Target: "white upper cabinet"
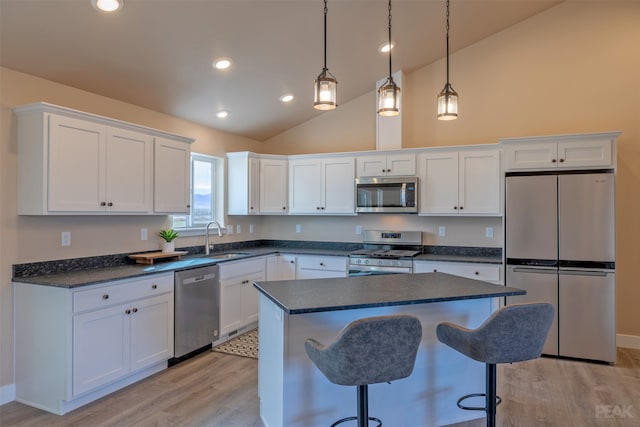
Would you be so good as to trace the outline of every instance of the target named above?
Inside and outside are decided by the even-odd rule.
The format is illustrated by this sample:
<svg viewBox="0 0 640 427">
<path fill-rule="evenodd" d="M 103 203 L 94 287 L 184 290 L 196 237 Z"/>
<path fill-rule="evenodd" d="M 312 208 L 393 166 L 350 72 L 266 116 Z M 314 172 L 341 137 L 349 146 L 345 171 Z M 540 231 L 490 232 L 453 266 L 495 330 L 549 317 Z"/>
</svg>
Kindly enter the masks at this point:
<svg viewBox="0 0 640 427">
<path fill-rule="evenodd" d="M 290 158 L 289 163 L 289 214 L 355 214 L 355 158 L 350 156 L 338 156 L 325 158 Z"/>
<path fill-rule="evenodd" d="M 428 215 L 501 215 L 500 180 L 501 173 L 499 151 L 494 149 L 469 149 L 458 151 L 439 151 L 420 153 L 418 159 L 420 196 L 419 201 L 419 214 Z"/>
<path fill-rule="evenodd" d="M 154 212 L 184 212 L 188 203 L 188 190 L 190 139 L 165 134 L 174 138 L 165 141 L 180 147 L 182 160 L 186 154 L 187 164 L 180 163 L 178 170 L 172 157 L 166 164 L 158 163 L 158 135 L 162 132 L 44 103 L 38 103 L 15 108 L 18 119 L 18 214 L 29 215 L 100 214 L 150 214 Z M 169 195 L 174 198 L 176 183 L 183 185 L 182 194 L 186 199 L 180 211 L 172 210 L 158 210 L 158 200 Z M 155 154 L 153 139 L 156 135 Z M 156 173 L 154 182 L 154 166 Z"/>
<path fill-rule="evenodd" d="M 288 161 L 285 159 L 260 158 L 260 181 L 259 185 L 260 193 L 260 201 L 259 205 L 261 214 L 288 214 Z"/>
<path fill-rule="evenodd" d="M 260 193 L 260 160 L 253 153 L 245 152 L 227 153 L 227 158 L 228 182 L 227 188 L 228 202 L 228 215 L 253 215 L 259 213 Z"/>
<path fill-rule="evenodd" d="M 500 139 L 503 150 L 506 171 L 530 170 L 576 169 L 615 168 L 615 143 L 620 133 L 616 132 L 609 133 L 540 137 Z"/>
<path fill-rule="evenodd" d="M 414 154 L 393 154 L 385 155 L 378 154 L 374 155 L 364 155 L 356 157 L 357 165 L 357 177 L 380 176 L 412 176 L 416 175 L 416 158 Z"/>
<path fill-rule="evenodd" d="M 190 154 L 190 145 L 169 139 L 157 137 L 155 141 L 154 150 L 154 211 L 158 213 L 189 213 L 190 207 Z"/>
</svg>

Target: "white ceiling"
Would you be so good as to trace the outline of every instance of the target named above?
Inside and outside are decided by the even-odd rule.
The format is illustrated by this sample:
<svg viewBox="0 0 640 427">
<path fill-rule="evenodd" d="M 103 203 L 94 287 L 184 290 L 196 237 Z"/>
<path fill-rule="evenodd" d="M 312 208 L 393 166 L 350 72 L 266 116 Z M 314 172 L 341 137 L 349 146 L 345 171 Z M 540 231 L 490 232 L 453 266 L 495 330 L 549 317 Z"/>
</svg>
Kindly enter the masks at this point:
<svg viewBox="0 0 640 427">
<path fill-rule="evenodd" d="M 0 0 L 0 64 L 8 68 L 262 141 L 323 113 L 312 108 L 313 81 L 323 67 L 323 0 L 125 0 L 124 10 L 110 15 L 96 11 L 87 0 Z M 342 104 L 375 89 L 375 82 L 388 74 L 388 57 L 377 52 L 377 47 L 387 39 L 387 0 L 328 0 L 328 70 L 338 78 L 338 103 Z M 445 0 L 394 0 L 392 11 L 392 39 L 398 44 L 393 53 L 393 70 L 413 71 L 443 57 L 445 53 Z M 558 0 L 451 0 L 450 50 L 454 52 L 557 4 Z M 222 56 L 234 58 L 233 68 L 222 72 L 212 69 L 211 60 Z M 282 104 L 278 99 L 285 92 L 297 96 L 291 104 Z M 231 113 L 226 119 L 218 119 L 215 114 L 221 108 Z M 451 70 L 453 85 L 456 65 L 452 61 Z"/>
</svg>

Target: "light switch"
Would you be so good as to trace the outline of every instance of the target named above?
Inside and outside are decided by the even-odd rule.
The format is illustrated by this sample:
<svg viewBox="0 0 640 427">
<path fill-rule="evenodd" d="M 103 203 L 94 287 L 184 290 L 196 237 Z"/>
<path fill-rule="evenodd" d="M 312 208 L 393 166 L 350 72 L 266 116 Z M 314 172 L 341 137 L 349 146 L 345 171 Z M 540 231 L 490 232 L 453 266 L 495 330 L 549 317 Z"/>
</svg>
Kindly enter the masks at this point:
<svg viewBox="0 0 640 427">
<path fill-rule="evenodd" d="M 446 235 L 446 227 L 444 226 L 440 226 L 438 229 L 438 236 L 441 237 L 445 237 Z"/>
<path fill-rule="evenodd" d="M 142 241 L 146 241 L 148 238 L 148 229 L 146 228 L 141 228 L 140 238 Z"/>
<path fill-rule="evenodd" d="M 236 234 L 241 234 L 241 224 L 237 224 L 236 227 Z"/>
<path fill-rule="evenodd" d="M 70 232 L 62 232 L 61 235 L 61 246 L 70 246 L 71 244 L 71 239 Z"/>
<path fill-rule="evenodd" d="M 233 225 L 229 224 L 227 227 L 227 234 L 229 235 L 233 235 L 234 233 L 234 229 Z"/>
<path fill-rule="evenodd" d="M 249 226 L 249 233 L 252 234 L 254 233 L 254 226 L 255 225 L 251 224 Z"/>
<path fill-rule="evenodd" d="M 485 232 L 485 236 L 488 238 L 493 238 L 494 236 L 494 228 L 492 227 L 486 227 Z"/>
<path fill-rule="evenodd" d="M 296 229 L 295 227 L 296 233 L 301 233 L 301 224 L 296 224 Z"/>
<path fill-rule="evenodd" d="M 362 231 L 362 229 L 361 225 L 356 225 L 355 230 L 355 234 L 357 235 L 361 235 Z"/>
</svg>

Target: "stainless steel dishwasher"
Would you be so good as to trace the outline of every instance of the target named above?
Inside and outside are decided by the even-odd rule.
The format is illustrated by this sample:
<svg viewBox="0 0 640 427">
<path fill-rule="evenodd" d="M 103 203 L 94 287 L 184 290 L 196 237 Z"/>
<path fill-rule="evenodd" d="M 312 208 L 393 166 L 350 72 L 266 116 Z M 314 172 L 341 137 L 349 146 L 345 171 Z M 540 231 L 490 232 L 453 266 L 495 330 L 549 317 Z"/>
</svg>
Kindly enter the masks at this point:
<svg viewBox="0 0 640 427">
<path fill-rule="evenodd" d="M 213 341 L 219 337 L 220 311 L 220 288 L 218 266 L 214 265 L 175 272 L 175 279 L 174 334 L 174 358 L 169 361 L 170 365 L 174 364 L 210 348 Z"/>
</svg>

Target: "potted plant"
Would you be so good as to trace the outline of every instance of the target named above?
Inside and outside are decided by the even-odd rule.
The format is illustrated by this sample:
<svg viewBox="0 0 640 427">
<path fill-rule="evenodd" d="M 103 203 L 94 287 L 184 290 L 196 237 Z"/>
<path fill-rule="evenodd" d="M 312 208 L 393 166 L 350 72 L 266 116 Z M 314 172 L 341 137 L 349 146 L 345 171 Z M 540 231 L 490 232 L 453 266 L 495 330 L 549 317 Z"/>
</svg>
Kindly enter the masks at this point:
<svg viewBox="0 0 640 427">
<path fill-rule="evenodd" d="M 162 253 L 170 253 L 175 252 L 175 244 L 174 239 L 178 237 L 179 233 L 172 229 L 168 229 L 159 231 L 159 236 L 164 240 L 162 246 Z"/>
</svg>

